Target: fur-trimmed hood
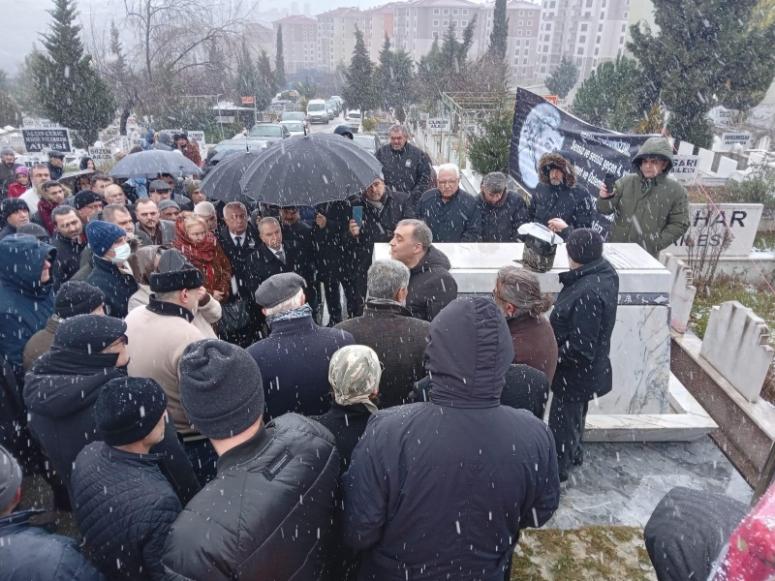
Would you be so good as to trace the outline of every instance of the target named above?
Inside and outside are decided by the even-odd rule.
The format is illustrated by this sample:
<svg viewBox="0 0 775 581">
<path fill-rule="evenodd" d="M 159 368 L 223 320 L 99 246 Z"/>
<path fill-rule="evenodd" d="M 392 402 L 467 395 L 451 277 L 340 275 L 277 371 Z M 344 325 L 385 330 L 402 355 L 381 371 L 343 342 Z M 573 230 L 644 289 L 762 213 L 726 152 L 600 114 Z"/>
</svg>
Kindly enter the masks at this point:
<svg viewBox="0 0 775 581">
<path fill-rule="evenodd" d="M 572 163 L 557 153 L 547 153 L 540 158 L 538 166 L 539 172 L 539 180 L 543 185 L 551 186 L 549 179 L 549 166 L 554 166 L 563 171 L 565 178 L 565 186 L 571 188 L 575 186 L 576 182 L 575 170 Z"/>
</svg>

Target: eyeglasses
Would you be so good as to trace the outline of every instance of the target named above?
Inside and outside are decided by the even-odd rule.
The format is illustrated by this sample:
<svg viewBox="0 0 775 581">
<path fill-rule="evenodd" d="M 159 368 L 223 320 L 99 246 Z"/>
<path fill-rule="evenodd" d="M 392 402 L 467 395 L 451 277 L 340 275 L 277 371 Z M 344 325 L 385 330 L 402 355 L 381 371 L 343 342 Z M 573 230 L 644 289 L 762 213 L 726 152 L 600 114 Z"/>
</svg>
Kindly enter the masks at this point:
<svg viewBox="0 0 775 581">
<path fill-rule="evenodd" d="M 453 185 L 459 182 L 458 178 L 453 180 L 439 180 L 438 183 L 440 185 Z"/>
</svg>

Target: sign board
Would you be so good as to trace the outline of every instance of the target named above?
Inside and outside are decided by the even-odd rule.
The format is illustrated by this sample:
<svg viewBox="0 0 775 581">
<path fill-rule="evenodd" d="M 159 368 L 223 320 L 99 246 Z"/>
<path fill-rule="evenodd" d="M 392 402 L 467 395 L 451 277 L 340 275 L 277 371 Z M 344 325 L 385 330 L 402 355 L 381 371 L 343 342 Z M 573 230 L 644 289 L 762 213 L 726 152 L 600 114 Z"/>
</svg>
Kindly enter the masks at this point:
<svg viewBox="0 0 775 581">
<path fill-rule="evenodd" d="M 242 96 L 241 99 L 241 104 L 246 106 L 255 104 L 255 97 L 253 96 Z"/>
<path fill-rule="evenodd" d="M 550 103 L 556 106 L 558 103 L 558 96 L 556 95 L 544 95 L 543 98 Z"/>
<path fill-rule="evenodd" d="M 71 152 L 71 147 L 69 130 L 65 128 L 42 128 L 28 129 L 24 128 L 22 132 L 26 150 L 31 153 L 38 152 L 46 152 L 52 150 L 62 152 Z"/>
<path fill-rule="evenodd" d="M 200 150 L 204 154 L 205 152 L 206 142 L 205 133 L 204 131 L 196 130 L 187 131 L 188 136 L 191 141 L 196 142 Z"/>
<path fill-rule="evenodd" d="M 429 118 L 427 121 L 427 126 L 431 133 L 436 133 L 449 132 L 451 127 L 450 119 L 440 118 Z"/>
<path fill-rule="evenodd" d="M 89 153 L 90 157 L 96 161 L 101 160 L 111 160 L 113 156 L 110 148 L 104 147 L 89 147 Z"/>
<path fill-rule="evenodd" d="M 235 123 L 235 116 L 231 115 L 219 115 L 215 117 L 216 122 L 222 124 L 231 124 Z"/>
<path fill-rule="evenodd" d="M 749 146 L 752 136 L 750 132 L 726 132 L 722 134 L 721 140 L 723 146 L 728 147 L 739 145 L 746 149 Z"/>
<path fill-rule="evenodd" d="M 751 253 L 763 210 L 763 204 L 723 203 L 714 205 L 704 204 L 690 204 L 690 227 L 686 234 L 675 244 L 666 248 L 664 252 L 679 256 L 687 256 L 690 245 L 695 247 L 694 254 L 700 252 L 702 247 L 717 247 L 725 244 L 727 238 L 726 246 L 720 254 L 725 257 L 748 257 Z"/>
<path fill-rule="evenodd" d="M 673 156 L 673 167 L 670 175 L 683 185 L 688 185 L 696 183 L 698 172 L 699 156 L 695 155 L 687 155 L 679 154 Z"/>
</svg>

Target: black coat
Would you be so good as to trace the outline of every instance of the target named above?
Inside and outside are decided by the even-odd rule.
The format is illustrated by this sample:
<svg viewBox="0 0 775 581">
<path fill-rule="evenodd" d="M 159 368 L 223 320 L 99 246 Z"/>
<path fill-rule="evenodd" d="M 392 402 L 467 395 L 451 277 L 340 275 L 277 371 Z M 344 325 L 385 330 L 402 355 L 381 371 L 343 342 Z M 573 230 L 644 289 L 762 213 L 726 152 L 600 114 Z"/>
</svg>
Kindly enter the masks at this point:
<svg viewBox="0 0 775 581">
<path fill-rule="evenodd" d="M 295 271 L 294 256 L 284 241 L 283 248 L 286 259 L 284 264 L 265 244 L 260 244 L 256 252 L 256 264 L 259 284 L 272 276 L 277 274 Z"/>
<path fill-rule="evenodd" d="M 230 293 L 230 299 L 242 298 L 254 302 L 254 294 L 261 282 L 257 251 L 261 243 L 255 230 L 249 225 L 243 236 L 242 246 L 238 248 L 235 244 L 226 226 L 221 226 L 218 231 L 218 240 L 225 254 L 231 265 L 233 276 L 237 286 L 237 293 Z"/>
<path fill-rule="evenodd" d="M 345 263 L 342 256 L 345 252 L 345 237 L 349 235 L 347 232 L 349 221 L 351 217 L 351 208 L 349 202 L 341 201 L 321 205 L 315 210 L 327 217 L 326 228 L 319 228 L 316 223 L 312 228 L 312 234 L 315 247 L 316 269 L 319 274 L 333 274 L 339 276 L 351 269 L 351 265 Z"/>
<path fill-rule="evenodd" d="M 57 253 L 54 271 L 55 275 L 54 288 L 57 289 L 65 282 L 71 279 L 80 268 L 81 255 L 87 244 L 79 239 L 74 240 L 66 238 L 57 233 L 52 241 L 52 245 L 57 249 Z"/>
<path fill-rule="evenodd" d="M 367 302 L 363 316 L 342 321 L 336 327 L 352 334 L 356 344 L 366 345 L 375 350 L 383 367 L 379 390 L 379 404 L 382 409 L 407 403 L 407 398 L 415 382 L 425 376 L 423 361 L 430 324 L 426 321 L 412 317 L 408 310 L 397 303 L 371 300 Z"/>
<path fill-rule="evenodd" d="M 411 144 L 407 143 L 402 150 L 393 150 L 390 144 L 383 145 L 374 155 L 382 165 L 386 185 L 396 191 L 408 193 L 411 205 L 416 205 L 423 193 L 431 187 L 431 168 L 430 159 L 423 151 Z"/>
<path fill-rule="evenodd" d="M 459 189 L 450 201 L 444 202 L 438 189 L 432 189 L 423 194 L 416 208 L 417 217 L 425 222 L 433 232 L 433 241 L 438 243 L 451 242 L 481 242 L 481 214 L 477 205 L 477 199 L 469 193 Z"/>
<path fill-rule="evenodd" d="M 568 224 L 568 228 L 559 234 L 565 239 L 574 228 L 592 228 L 598 216 L 593 200 L 586 191 L 579 187 L 553 186 L 540 183 L 533 194 L 529 208 L 529 217 L 531 222 L 536 222 L 546 225 L 551 218 L 560 218 Z"/>
<path fill-rule="evenodd" d="M 439 250 L 431 246 L 422 260 L 414 268 L 410 269 L 410 278 L 406 305 L 414 317 L 425 320 L 430 321 L 449 303 L 457 297 L 457 283 L 449 272 L 451 265 L 448 258 Z"/>
<path fill-rule="evenodd" d="M 334 437 L 341 462 L 340 474 L 345 472 L 349 466 L 353 450 L 366 428 L 368 421 L 372 414 L 363 404 L 344 406 L 333 401 L 329 410 L 325 414 L 312 418 L 319 422 L 329 430 Z"/>
<path fill-rule="evenodd" d="M 343 477 L 345 522 L 344 543 L 363 552 L 359 579 L 384 581 L 457 579 L 503 581 L 521 528 L 541 525 L 555 512 L 559 502 L 559 484 L 554 441 L 547 426 L 527 412 L 499 405 L 504 376 L 513 356 L 509 331 L 495 304 L 480 298 L 476 301 L 456 301 L 433 323 L 427 353 L 432 385 L 430 402 L 405 405 L 376 412 L 354 451 L 351 466 Z"/>
<path fill-rule="evenodd" d="M 330 533 L 340 462 L 333 436 L 317 422 L 289 413 L 269 424 L 251 439 L 219 456 L 218 475 L 185 508 L 173 525 L 165 545 L 163 563 L 170 579 L 194 579 L 200 581 L 224 581 L 256 579 L 277 581 L 296 580 L 313 581 L 322 577 Z"/>
<path fill-rule="evenodd" d="M 311 289 L 316 277 L 316 266 L 315 245 L 312 228 L 300 221 L 294 224 L 282 224 L 282 231 L 283 243 L 287 253 L 291 256 L 292 260 L 294 271 L 305 279 L 308 289 Z"/>
<path fill-rule="evenodd" d="M 95 257 L 93 257 L 93 269 L 85 281 L 102 290 L 105 296 L 105 310 L 107 315 L 123 319 L 128 313 L 128 303 L 130 298 L 138 289 L 137 283 L 131 275 L 119 270 L 117 266 L 108 261 Z"/>
<path fill-rule="evenodd" d="M 0 567 L 3 581 L 103 581 L 105 577 L 78 551 L 76 541 L 68 537 L 50 533 L 44 529 L 30 524 L 30 517 L 43 511 L 29 510 L 14 513 L 0 518 Z"/>
<path fill-rule="evenodd" d="M 552 385 L 552 391 L 557 398 L 567 401 L 584 402 L 606 394 L 612 390 L 611 366 L 609 357 L 611 336 L 615 323 L 617 309 L 619 280 L 616 270 L 602 257 L 577 269 L 559 274 L 563 288 L 557 298 L 550 319 L 558 345 L 558 363 Z"/>
<path fill-rule="evenodd" d="M 498 205 L 491 205 L 480 195 L 477 201 L 477 206 L 481 219 L 481 242 L 515 242 L 519 241 L 518 227 L 530 221 L 528 208 L 521 196 L 514 192 L 507 192 Z"/>
<path fill-rule="evenodd" d="M 351 334 L 345 331 L 318 326 L 309 315 L 298 319 L 273 322 L 270 336 L 253 344 L 247 350 L 257 363 L 261 371 L 266 399 L 265 419 L 276 418 L 288 412 L 294 412 L 309 416 L 321 415 L 330 408 L 330 389 L 328 381 L 328 369 L 331 356 L 340 348 L 355 343 Z"/>
<path fill-rule="evenodd" d="M 182 509 L 181 504 L 172 487 L 161 471 L 161 458 L 154 454 L 143 455 L 126 452 L 100 442 L 94 442 L 82 450 L 77 457 L 71 479 L 74 514 L 84 538 L 88 555 L 110 579 L 154 580 L 164 578 L 161 560 L 163 547 L 168 531 Z"/>
</svg>

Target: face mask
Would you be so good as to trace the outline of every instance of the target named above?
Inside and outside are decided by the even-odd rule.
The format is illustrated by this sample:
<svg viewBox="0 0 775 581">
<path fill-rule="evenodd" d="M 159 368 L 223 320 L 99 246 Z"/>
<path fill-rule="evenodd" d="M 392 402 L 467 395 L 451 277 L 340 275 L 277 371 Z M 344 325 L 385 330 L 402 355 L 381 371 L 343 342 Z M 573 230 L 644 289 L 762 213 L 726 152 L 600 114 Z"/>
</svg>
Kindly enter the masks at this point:
<svg viewBox="0 0 775 581">
<path fill-rule="evenodd" d="M 129 243 L 125 243 L 114 249 L 115 256 L 110 259 L 113 264 L 119 264 L 123 263 L 127 261 L 131 254 L 131 249 Z"/>
</svg>

